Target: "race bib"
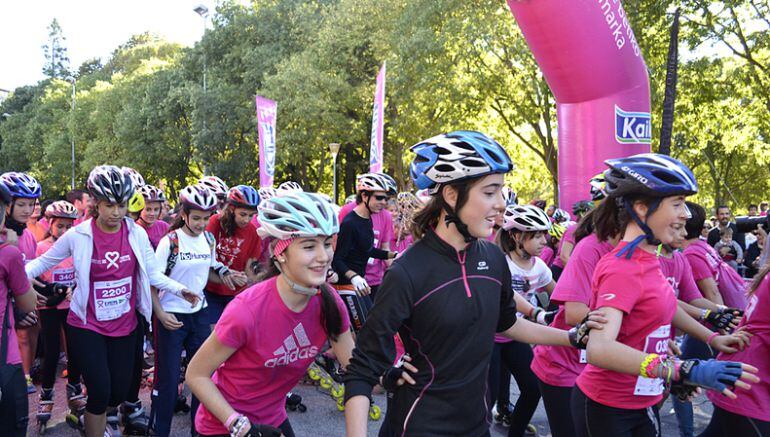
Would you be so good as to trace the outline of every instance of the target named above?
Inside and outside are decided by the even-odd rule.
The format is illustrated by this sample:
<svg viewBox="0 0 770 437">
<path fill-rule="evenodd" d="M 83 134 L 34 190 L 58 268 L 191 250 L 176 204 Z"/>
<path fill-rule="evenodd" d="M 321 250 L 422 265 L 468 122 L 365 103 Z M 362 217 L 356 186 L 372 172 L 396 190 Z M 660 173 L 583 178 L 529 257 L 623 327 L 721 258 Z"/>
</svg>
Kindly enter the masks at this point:
<svg viewBox="0 0 770 437">
<path fill-rule="evenodd" d="M 644 351 L 649 354 L 654 353 L 660 355 L 666 354 L 668 350 L 668 340 L 670 339 L 671 325 L 663 325 L 647 336 Z M 640 396 L 656 396 L 662 394 L 664 390 L 664 380 L 660 378 L 647 378 L 639 376 L 634 390 L 634 394 Z"/>
<path fill-rule="evenodd" d="M 579 362 L 582 364 L 587 364 L 587 352 L 585 349 L 581 349 L 580 351 L 579 358 Z"/>
<path fill-rule="evenodd" d="M 52 282 L 64 285 L 68 287 L 73 287 L 75 282 L 75 272 L 73 267 L 69 267 L 71 268 L 56 269 L 52 271 Z"/>
<path fill-rule="evenodd" d="M 131 310 L 130 304 L 132 280 L 131 276 L 122 279 L 113 281 L 98 281 L 94 283 L 95 314 L 98 321 L 108 321 L 117 319 Z"/>
<path fill-rule="evenodd" d="M 379 231 L 374 231 L 374 235 L 373 246 L 375 248 L 380 248 L 379 241 Z M 368 265 L 373 265 L 376 261 L 377 260 L 373 258 L 369 258 L 367 262 Z"/>
</svg>

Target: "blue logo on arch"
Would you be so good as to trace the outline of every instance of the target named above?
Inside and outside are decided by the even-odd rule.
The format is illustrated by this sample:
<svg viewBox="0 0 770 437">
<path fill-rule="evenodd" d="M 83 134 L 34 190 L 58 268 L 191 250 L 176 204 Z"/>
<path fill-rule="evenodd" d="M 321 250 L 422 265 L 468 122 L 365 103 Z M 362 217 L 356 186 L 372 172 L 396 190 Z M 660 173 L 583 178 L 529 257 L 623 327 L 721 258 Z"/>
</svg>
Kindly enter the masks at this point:
<svg viewBox="0 0 770 437">
<path fill-rule="evenodd" d="M 626 111 L 615 105 L 615 135 L 616 141 L 622 144 L 651 144 L 651 116 L 649 112 L 634 112 Z"/>
</svg>

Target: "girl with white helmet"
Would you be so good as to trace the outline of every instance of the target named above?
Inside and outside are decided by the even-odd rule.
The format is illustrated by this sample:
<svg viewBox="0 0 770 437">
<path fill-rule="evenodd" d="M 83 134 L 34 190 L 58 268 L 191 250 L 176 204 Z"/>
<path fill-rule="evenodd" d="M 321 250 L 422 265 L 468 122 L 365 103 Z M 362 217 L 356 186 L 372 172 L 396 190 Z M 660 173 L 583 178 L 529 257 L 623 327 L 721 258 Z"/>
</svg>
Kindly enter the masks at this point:
<svg viewBox="0 0 770 437">
<path fill-rule="evenodd" d="M 414 234 L 417 242 L 392 264 L 385 277 L 375 304 L 366 323 L 358 334 L 356 345 L 346 376 L 345 405 L 347 432 L 349 436 L 365 436 L 372 388 L 381 383 L 393 398 L 379 435 L 485 435 L 490 427 L 486 385 L 495 332 L 503 332 L 507 337 L 524 342 L 542 342 L 561 345 L 580 344 L 585 330 L 570 333 L 517 319 L 516 306 L 512 299 L 511 277 L 505 256 L 499 247 L 487 241 L 497 217 L 505 207 L 502 194 L 503 177 L 514 165 L 500 144 L 480 132 L 457 131 L 431 138 L 411 147 L 416 156 L 409 170 L 418 189 L 429 189 L 433 197 L 415 218 Z M 397 331 L 411 360 L 410 367 L 394 367 L 395 347 L 392 338 Z M 594 320 L 589 326 L 600 327 Z"/>
<path fill-rule="evenodd" d="M 294 436 L 284 405 L 286 394 L 299 382 L 325 342 L 329 340 L 337 357 L 344 366 L 348 363 L 353 345 L 348 318 L 343 302 L 325 281 L 332 258 L 332 238 L 339 230 L 338 220 L 330 205 L 315 194 L 299 192 L 275 197 L 263 203 L 259 209 L 262 236 L 271 238 L 271 269 L 265 273 L 263 280 L 240 294 L 228 305 L 212 333 L 189 364 L 185 380 L 201 403 L 195 422 L 196 431 L 201 435 L 231 435 Z"/>
<path fill-rule="evenodd" d="M 147 233 L 153 248 L 157 248 L 158 244 L 163 236 L 169 231 L 169 224 L 159 219 L 163 209 L 163 205 L 167 200 L 164 191 L 152 185 L 147 184 L 138 188 L 137 192 L 143 197 L 144 202 L 144 206 L 140 213 L 139 217 L 135 222 L 143 227 Z"/>
<path fill-rule="evenodd" d="M 184 285 L 200 298 L 192 308 L 187 301 L 171 293 L 161 293 L 153 289 L 154 338 L 155 362 L 150 420 L 153 435 L 168 437 L 177 399 L 177 388 L 180 376 L 181 354 L 184 348 L 188 359 L 192 358 L 210 333 L 208 320 L 204 313 L 206 302 L 203 295 L 203 290 L 208 280 L 219 281 L 231 289 L 235 288 L 232 279 L 241 273 L 231 271 L 216 259 L 216 242 L 212 234 L 204 230 L 210 217 L 217 208 L 218 200 L 214 193 L 200 183 L 181 189 L 179 196 L 180 211 L 169 231 L 160 241 L 155 254 L 156 262 L 165 269 L 166 275 Z M 197 400 L 193 395 L 190 413 L 193 425 L 198 405 Z"/>
<path fill-rule="evenodd" d="M 136 358 L 139 317 L 150 320 L 152 311 L 150 286 L 181 296 L 193 306 L 200 298 L 181 284 L 168 278 L 156 263 L 153 250 L 145 231 L 126 216 L 128 201 L 134 192 L 134 184 L 129 174 L 114 166 L 105 165 L 94 168 L 89 175 L 87 186 L 94 200 L 91 217 L 60 237 L 46 253 L 26 265 L 28 277 L 35 277 L 53 268 L 69 257 L 73 258 L 75 287 L 67 320 L 69 326 L 68 347 L 69 356 L 81 370 L 88 394 L 85 417 L 85 431 L 87 436 L 103 436 L 108 427 L 110 433 L 119 433 L 117 408 L 128 396 Z"/>
<path fill-rule="evenodd" d="M 20 250 L 26 263 L 35 258 L 37 243 L 33 233 L 27 227 L 27 223 L 34 212 L 35 206 L 42 193 L 41 186 L 35 178 L 25 173 L 17 172 L 8 172 L 0 175 L 0 180 L 8 189 L 12 198 L 10 205 L 5 211 L 5 224 L 7 241 L 14 243 Z M 30 376 L 31 369 L 37 347 L 37 340 L 40 329 L 35 311 L 29 313 L 16 315 L 16 329 L 29 393 L 33 393 L 35 389 Z"/>
<path fill-rule="evenodd" d="M 66 321 L 69 311 L 71 292 L 75 285 L 74 279 L 75 273 L 72 257 L 68 257 L 52 269 L 41 274 L 38 279 L 43 283 L 42 287 L 36 287 L 40 293 L 47 297 L 45 305 L 38 307 L 44 349 L 41 370 L 41 390 L 37 418 L 41 433 L 45 431 L 46 422 L 50 419 L 53 408 L 53 392 L 60 351 L 64 349 L 60 343 L 62 329 L 67 335 L 68 327 Z M 42 256 L 71 228 L 78 215 L 77 209 L 67 201 L 56 201 L 47 206 L 44 214 L 50 225 L 48 237 L 37 244 L 37 257 Z M 73 358 L 67 361 L 67 396 L 69 401 L 70 415 L 66 418 L 72 425 L 82 426 L 81 417 L 85 411 L 85 399 L 80 382 L 81 373 Z"/>
<path fill-rule="evenodd" d="M 550 294 L 555 286 L 550 270 L 539 256 L 545 246 L 551 223 L 545 212 L 540 208 L 530 205 L 509 205 L 504 212 L 502 230 L 500 234 L 500 246 L 506 254 L 506 261 L 511 274 L 511 285 L 518 312 L 532 320 L 547 326 L 553 319 L 555 312 L 548 312 L 538 304 L 538 294 L 542 292 Z M 529 344 L 511 340 L 497 333 L 490 368 L 490 389 L 492 393 L 492 400 L 496 402 L 497 417 L 510 425 L 509 435 L 522 435 L 528 427 L 540 399 L 540 394 L 535 376 L 530 369 L 533 353 Z M 521 393 L 514 407 L 509 410 L 510 386 L 510 375 L 515 377 Z"/>
</svg>

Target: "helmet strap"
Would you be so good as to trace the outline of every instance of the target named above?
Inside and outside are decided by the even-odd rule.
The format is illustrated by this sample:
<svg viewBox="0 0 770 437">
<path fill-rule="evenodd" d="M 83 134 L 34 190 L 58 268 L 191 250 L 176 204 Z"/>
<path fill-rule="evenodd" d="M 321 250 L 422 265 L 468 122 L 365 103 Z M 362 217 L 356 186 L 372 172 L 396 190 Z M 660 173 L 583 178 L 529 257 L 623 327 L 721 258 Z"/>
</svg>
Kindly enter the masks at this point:
<svg viewBox="0 0 770 437">
<path fill-rule="evenodd" d="M 655 236 L 652 230 L 647 224 L 649 217 L 656 211 L 660 204 L 662 199 L 656 198 L 648 207 L 648 211 L 644 221 L 638 216 L 633 208 L 632 202 L 626 199 L 622 200 L 624 208 L 629 215 L 643 231 L 645 235 L 641 235 L 636 238 L 627 246 L 620 251 L 617 255 L 619 257 L 625 255 L 626 259 L 630 259 L 633 254 L 633 252 L 642 241 L 646 240 L 648 244 L 655 246 L 661 243 Z"/>
<path fill-rule="evenodd" d="M 13 202 L 10 211 L 10 213 L 6 216 L 5 227 L 14 231 L 17 235 L 17 236 L 21 237 L 23 233 L 26 228 L 26 224 L 16 221 L 13 217 L 13 207 L 14 209 Z"/>
<path fill-rule="evenodd" d="M 443 202 L 443 209 L 446 211 L 445 220 L 446 227 L 453 223 L 462 236 L 463 236 L 466 243 L 476 242 L 477 238 L 472 236 L 468 230 L 467 225 L 460 219 L 458 214 L 445 202 Z"/>
<path fill-rule="evenodd" d="M 273 257 L 273 262 L 276 267 L 279 271 L 289 286 L 292 291 L 305 296 L 312 296 L 316 295 L 320 293 L 320 288 L 305 287 L 298 284 L 291 280 L 286 272 L 283 271 L 279 262 Z"/>
</svg>

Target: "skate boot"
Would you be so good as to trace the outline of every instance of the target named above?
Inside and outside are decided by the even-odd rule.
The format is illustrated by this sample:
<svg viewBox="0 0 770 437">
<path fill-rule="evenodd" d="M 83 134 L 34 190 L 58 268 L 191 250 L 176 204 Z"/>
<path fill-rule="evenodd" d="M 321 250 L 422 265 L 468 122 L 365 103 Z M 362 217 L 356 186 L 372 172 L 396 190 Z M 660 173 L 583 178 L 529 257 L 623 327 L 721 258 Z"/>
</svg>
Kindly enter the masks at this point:
<svg viewBox="0 0 770 437">
<path fill-rule="evenodd" d="M 134 402 L 136 403 L 125 402 L 120 406 L 121 416 L 121 421 L 124 427 L 124 435 L 147 435 L 149 427 L 149 420 L 142 406 L 141 401 Z"/>
<path fill-rule="evenodd" d="M 120 427 L 120 421 L 118 413 L 118 409 L 108 409 L 106 416 L 106 420 L 105 437 L 121 437 L 122 435 Z"/>
<path fill-rule="evenodd" d="M 178 394 L 174 408 L 174 414 L 181 412 L 186 414 L 190 412 L 191 408 L 187 403 L 186 397 L 182 394 Z"/>
<path fill-rule="evenodd" d="M 302 396 L 289 392 L 286 397 L 286 409 L 290 411 L 298 411 L 303 413 L 307 411 L 307 407 L 302 402 Z"/>
<path fill-rule="evenodd" d="M 501 405 L 497 404 L 493 408 L 492 412 L 494 423 L 498 423 L 505 427 L 510 427 L 511 423 L 511 419 L 513 408 L 510 404 Z"/>
<path fill-rule="evenodd" d="M 36 417 L 39 435 L 43 435 L 47 429 L 47 424 L 51 417 L 54 405 L 53 398 L 53 389 L 41 389 Z"/>
<path fill-rule="evenodd" d="M 84 395 L 80 384 L 75 385 L 67 384 L 67 394 L 69 411 L 66 418 L 66 421 L 69 426 L 82 432 L 84 432 L 84 417 L 87 401 L 86 396 Z"/>
</svg>

